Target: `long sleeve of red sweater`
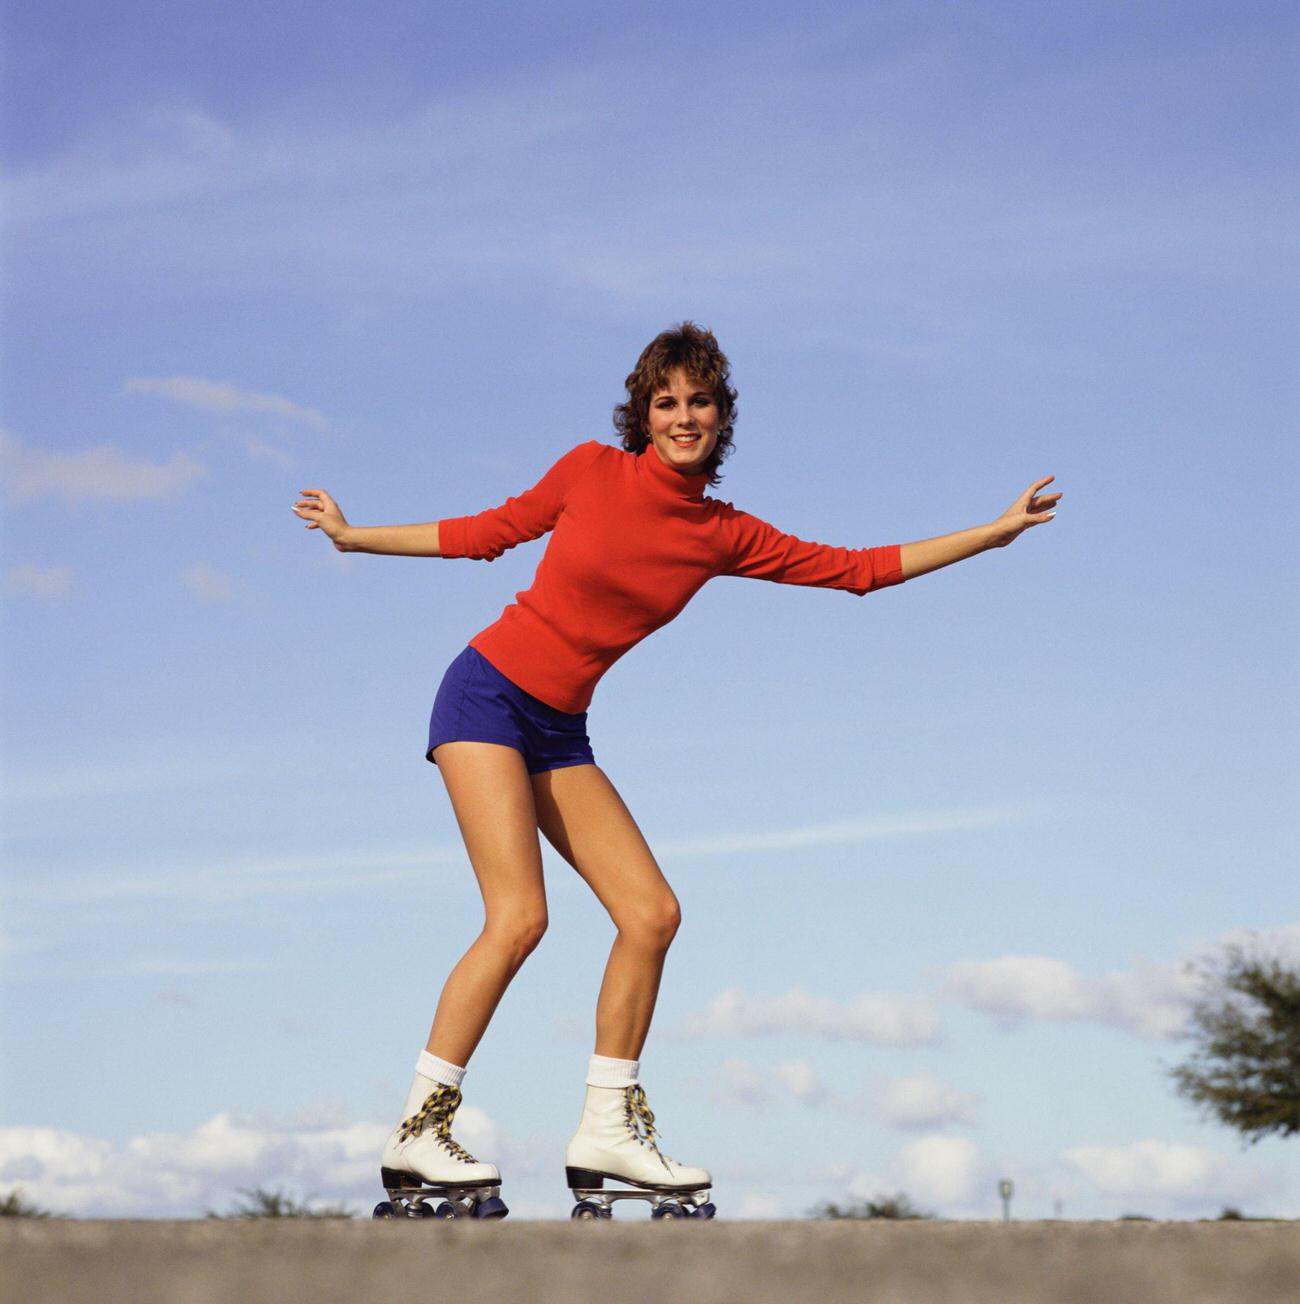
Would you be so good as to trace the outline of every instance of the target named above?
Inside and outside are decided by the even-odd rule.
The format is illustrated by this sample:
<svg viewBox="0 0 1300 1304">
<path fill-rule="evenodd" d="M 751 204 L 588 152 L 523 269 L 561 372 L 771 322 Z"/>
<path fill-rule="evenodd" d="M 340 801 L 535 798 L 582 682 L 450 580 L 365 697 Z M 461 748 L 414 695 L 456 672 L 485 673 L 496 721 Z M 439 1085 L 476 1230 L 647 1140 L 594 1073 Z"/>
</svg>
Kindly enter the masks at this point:
<svg viewBox="0 0 1300 1304">
<path fill-rule="evenodd" d="M 439 522 L 442 556 L 494 560 L 506 550 L 549 531 L 553 532 L 529 590 L 518 593 L 496 622 L 472 637 L 470 644 L 522 689 L 557 709 L 574 713 L 586 710 L 600 677 L 626 651 L 676 616 L 709 578 L 726 575 L 840 589 L 859 595 L 903 581 L 898 545 L 856 549 L 830 546 L 797 538 L 727 503 L 704 496 L 707 475 L 684 475 L 663 463 L 651 446 L 638 456 L 593 440 L 567 451 L 534 486 L 496 508 Z"/>
</svg>

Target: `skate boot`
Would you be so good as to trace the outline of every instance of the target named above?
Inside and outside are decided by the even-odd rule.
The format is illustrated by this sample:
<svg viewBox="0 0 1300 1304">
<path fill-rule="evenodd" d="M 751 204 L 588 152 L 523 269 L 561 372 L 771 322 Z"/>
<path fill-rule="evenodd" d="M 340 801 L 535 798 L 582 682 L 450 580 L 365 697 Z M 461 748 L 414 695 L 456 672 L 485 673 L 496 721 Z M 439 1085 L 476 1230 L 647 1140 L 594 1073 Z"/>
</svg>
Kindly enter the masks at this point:
<svg viewBox="0 0 1300 1304">
<path fill-rule="evenodd" d="M 566 1181 L 578 1202 L 570 1216 L 576 1220 L 612 1218 L 612 1204 L 619 1199 L 644 1199 L 651 1204 L 651 1219 L 713 1218 L 717 1207 L 708 1199 L 711 1176 L 706 1169 L 685 1166 L 660 1151 L 655 1139 L 654 1119 L 641 1086 L 603 1087 L 588 1084 L 580 1126 L 566 1149 Z M 605 1188 L 607 1179 L 626 1184 L 624 1188 Z"/>
<path fill-rule="evenodd" d="M 500 1173 L 495 1165 L 479 1162 L 450 1137 L 451 1122 L 462 1097 L 458 1088 L 439 1083 L 414 1115 L 402 1121 L 389 1137 L 381 1161 L 381 1180 L 390 1199 L 375 1207 L 374 1218 L 433 1217 L 448 1219 L 457 1217 L 502 1218 L 509 1210 L 500 1197 Z M 427 1203 L 425 1196 L 438 1198 L 437 1205 Z"/>
</svg>

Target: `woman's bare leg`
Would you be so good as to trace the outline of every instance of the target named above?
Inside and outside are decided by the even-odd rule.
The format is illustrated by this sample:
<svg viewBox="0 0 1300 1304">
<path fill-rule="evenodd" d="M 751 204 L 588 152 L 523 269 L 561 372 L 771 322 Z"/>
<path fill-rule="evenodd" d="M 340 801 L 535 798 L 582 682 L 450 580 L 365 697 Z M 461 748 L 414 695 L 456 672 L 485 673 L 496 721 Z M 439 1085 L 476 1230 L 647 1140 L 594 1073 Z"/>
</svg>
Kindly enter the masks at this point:
<svg viewBox="0 0 1300 1304">
<path fill-rule="evenodd" d="M 433 751 L 484 899 L 485 921 L 482 932 L 454 968 L 443 987 L 427 1045 L 429 1053 L 457 1065 L 467 1065 L 509 983 L 547 929 L 547 912 L 534 799 L 522 754 L 513 747 L 488 743 L 457 741 L 442 744 Z"/>
<path fill-rule="evenodd" d="M 639 1060 L 652 1019 L 666 954 L 680 923 L 680 907 L 639 829 L 612 783 L 598 766 L 587 764 L 556 769 L 531 776 L 538 825 L 558 852 L 578 871 L 607 909 L 618 930 L 606 968 L 596 1013 L 596 1054 L 626 1060 Z"/>
</svg>

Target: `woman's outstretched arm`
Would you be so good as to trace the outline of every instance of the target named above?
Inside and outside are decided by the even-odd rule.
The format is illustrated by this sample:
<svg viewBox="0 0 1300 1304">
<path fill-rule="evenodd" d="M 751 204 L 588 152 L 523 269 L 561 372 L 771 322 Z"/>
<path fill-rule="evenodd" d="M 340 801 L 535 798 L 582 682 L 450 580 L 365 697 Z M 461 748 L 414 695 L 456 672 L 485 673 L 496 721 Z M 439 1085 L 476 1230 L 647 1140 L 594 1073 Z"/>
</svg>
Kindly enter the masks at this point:
<svg viewBox="0 0 1300 1304">
<path fill-rule="evenodd" d="M 900 558 L 904 580 L 938 569 L 991 548 L 1006 546 L 1027 528 L 1051 520 L 1056 513 L 1050 510 L 1063 495 L 1059 492 L 1039 496 L 1038 491 L 1053 480 L 1055 476 L 1048 476 L 1032 485 L 994 522 L 926 540 L 900 545 Z"/>
<path fill-rule="evenodd" d="M 330 495 L 322 489 L 305 489 L 293 510 L 310 528 L 319 528 L 329 535 L 337 550 L 422 557 L 471 558 L 490 562 L 520 543 L 535 539 L 554 528 L 572 485 L 602 455 L 614 451 L 592 439 L 569 450 L 554 463 L 535 486 L 507 499 L 502 505 L 467 516 L 451 517 L 415 525 L 351 527 Z"/>
<path fill-rule="evenodd" d="M 303 489 L 300 500 L 293 508 L 294 512 L 307 522 L 307 529 L 320 529 L 329 536 L 337 550 L 345 552 L 356 551 L 391 555 L 441 557 L 438 521 L 419 524 L 398 526 L 355 527 L 348 524 L 335 501 L 324 489 Z"/>
</svg>

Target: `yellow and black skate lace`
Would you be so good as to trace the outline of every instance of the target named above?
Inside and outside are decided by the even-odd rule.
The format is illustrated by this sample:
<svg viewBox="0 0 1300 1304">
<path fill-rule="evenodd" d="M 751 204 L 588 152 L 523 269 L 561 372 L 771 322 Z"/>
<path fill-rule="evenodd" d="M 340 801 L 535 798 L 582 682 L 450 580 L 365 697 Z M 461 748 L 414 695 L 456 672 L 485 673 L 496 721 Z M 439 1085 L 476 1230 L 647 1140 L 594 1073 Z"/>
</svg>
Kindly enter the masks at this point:
<svg viewBox="0 0 1300 1304">
<path fill-rule="evenodd" d="M 402 1122 L 399 1132 L 399 1140 L 404 1141 L 419 1135 L 426 1130 L 431 1130 L 439 1139 L 442 1145 L 455 1157 L 469 1163 L 478 1162 L 471 1154 L 451 1138 L 450 1131 L 452 1119 L 462 1099 L 460 1089 L 440 1083 L 426 1099 L 418 1112 Z"/>
<path fill-rule="evenodd" d="M 671 1168 L 667 1157 L 662 1154 L 655 1139 L 654 1115 L 649 1109 L 643 1087 L 638 1083 L 625 1088 L 625 1120 L 629 1129 L 641 1144 L 649 1146 L 661 1160 L 671 1173 Z"/>
</svg>

